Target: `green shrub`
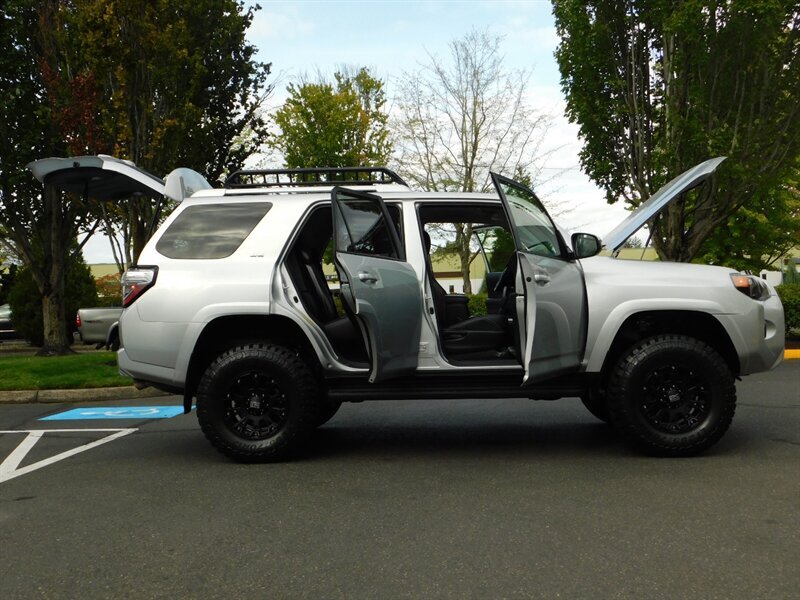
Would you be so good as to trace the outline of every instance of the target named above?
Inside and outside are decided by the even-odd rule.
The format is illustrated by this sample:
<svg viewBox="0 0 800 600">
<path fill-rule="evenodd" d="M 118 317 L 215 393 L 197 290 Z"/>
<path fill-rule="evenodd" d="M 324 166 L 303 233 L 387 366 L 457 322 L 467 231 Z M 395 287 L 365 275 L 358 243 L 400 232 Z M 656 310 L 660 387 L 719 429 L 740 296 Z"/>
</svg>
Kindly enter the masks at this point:
<svg viewBox="0 0 800 600">
<path fill-rule="evenodd" d="M 788 283 L 776 287 L 779 296 L 784 308 L 787 336 L 791 334 L 796 335 L 800 335 L 800 283 Z"/>
<path fill-rule="evenodd" d="M 121 276 L 117 273 L 96 278 L 97 301 L 96 306 L 103 307 L 118 307 L 122 305 L 122 299 Z M 82 309 L 87 306 L 81 306 Z"/>
<path fill-rule="evenodd" d="M 41 294 L 28 268 L 23 267 L 18 271 L 9 295 L 9 302 L 11 306 L 13 327 L 34 346 L 42 346 L 44 341 Z M 88 267 L 79 256 L 68 267 L 65 279 L 65 332 L 70 339 L 75 327 L 74 321 L 78 308 L 95 306 L 97 302 L 97 295 L 94 280 Z"/>
<path fill-rule="evenodd" d="M 470 315 L 487 315 L 487 294 L 480 294 L 468 295 L 468 306 Z"/>
</svg>

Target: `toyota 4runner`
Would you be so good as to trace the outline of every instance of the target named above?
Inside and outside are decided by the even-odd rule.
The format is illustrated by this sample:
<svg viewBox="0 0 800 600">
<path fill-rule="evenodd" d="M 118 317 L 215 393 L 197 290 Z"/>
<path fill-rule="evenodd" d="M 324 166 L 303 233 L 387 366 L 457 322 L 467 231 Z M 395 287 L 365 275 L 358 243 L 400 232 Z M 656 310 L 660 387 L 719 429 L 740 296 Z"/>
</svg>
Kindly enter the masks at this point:
<svg viewBox="0 0 800 600">
<path fill-rule="evenodd" d="M 578 396 L 593 415 L 612 424 L 627 441 L 651 454 L 674 456 L 698 454 L 718 441 L 730 425 L 736 407 L 735 378 L 776 367 L 784 354 L 784 309 L 772 288 L 759 278 L 717 266 L 621 260 L 616 255 L 628 238 L 672 201 L 709 181 L 723 158 L 707 160 L 668 183 L 601 240 L 590 234 L 563 235 L 529 187 L 494 174 L 495 194 L 418 192 L 410 189 L 394 172 L 381 168 L 240 171 L 230 176 L 223 189 L 213 189 L 200 174 L 179 168 L 163 181 L 122 160 L 100 156 L 41 160 L 29 165 L 38 179 L 59 188 L 107 200 L 144 193 L 180 203 L 147 244 L 138 263 L 123 276 L 124 311 L 120 319 L 119 369 L 137 383 L 183 395 L 187 413 L 195 397 L 199 422 L 206 437 L 222 452 L 243 462 L 287 458 L 308 431 L 332 418 L 342 402 L 388 399 L 491 398 L 522 397 L 545 400 Z M 446 291 L 432 271 L 442 249 L 468 234 L 475 284 L 487 294 L 485 314 L 472 314 L 467 297 Z"/>
</svg>

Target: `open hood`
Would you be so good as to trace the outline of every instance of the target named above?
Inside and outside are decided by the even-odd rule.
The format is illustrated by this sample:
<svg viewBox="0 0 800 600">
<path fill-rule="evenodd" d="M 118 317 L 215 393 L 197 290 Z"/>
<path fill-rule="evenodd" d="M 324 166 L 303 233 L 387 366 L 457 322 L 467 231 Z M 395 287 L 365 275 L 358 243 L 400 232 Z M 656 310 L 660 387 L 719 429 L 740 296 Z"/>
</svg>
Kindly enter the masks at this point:
<svg viewBox="0 0 800 600">
<path fill-rule="evenodd" d="M 687 191 L 701 184 L 712 176 L 726 157 L 717 157 L 706 161 L 695 166 L 676 177 L 663 186 L 659 190 L 632 212 L 618 225 L 611 231 L 602 237 L 603 245 L 613 254 L 621 248 L 629 238 L 654 217 L 671 202 Z"/>
<path fill-rule="evenodd" d="M 126 198 L 139 194 L 157 198 L 164 195 L 165 185 L 163 180 L 137 167 L 131 162 L 104 155 L 66 158 L 47 158 L 29 163 L 27 167 L 40 182 L 52 185 L 59 189 L 101 200 L 114 200 Z"/>
</svg>

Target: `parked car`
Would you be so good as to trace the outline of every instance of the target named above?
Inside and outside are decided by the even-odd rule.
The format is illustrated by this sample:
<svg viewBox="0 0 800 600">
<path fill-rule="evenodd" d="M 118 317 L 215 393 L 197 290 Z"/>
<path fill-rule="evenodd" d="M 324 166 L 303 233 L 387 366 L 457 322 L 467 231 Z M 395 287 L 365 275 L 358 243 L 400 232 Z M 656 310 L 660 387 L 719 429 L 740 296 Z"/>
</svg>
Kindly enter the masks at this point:
<svg viewBox="0 0 800 600">
<path fill-rule="evenodd" d="M 39 160 L 29 166 L 39 180 L 102 199 L 129 198 L 135 193 L 162 194 L 180 203 L 143 249 L 138 265 L 124 274 L 118 364 L 137 384 L 182 394 L 187 413 L 194 397 L 203 434 L 222 452 L 240 461 L 275 460 L 290 456 L 309 430 L 331 418 L 344 400 L 528 397 L 539 401 L 578 396 L 593 415 L 612 424 L 625 440 L 648 453 L 669 456 L 695 455 L 714 445 L 730 427 L 736 404 L 735 378 L 773 369 L 783 358 L 784 313 L 774 289 L 759 278 L 719 266 L 619 260 L 614 256 L 632 234 L 690 189 L 708 183 L 723 158 L 711 159 L 674 178 L 602 239 L 609 256 L 600 255 L 601 241 L 592 234 L 575 233 L 568 244 L 532 190 L 520 183 L 493 173 L 495 194 L 415 192 L 387 168 L 248 171 L 231 174 L 223 189 L 212 189 L 199 174 L 183 169 L 170 173 L 165 182 L 110 156 Z M 461 298 L 451 298 L 433 277 L 429 238 L 445 224 L 473 224 L 487 266 L 484 284 L 489 293 L 489 314 L 472 316 Z M 335 306 L 321 265 L 331 246 L 341 286 L 342 312 Z M 507 259 L 492 265 L 500 238 L 511 242 Z"/>
<path fill-rule="evenodd" d="M 0 340 L 4 340 L 15 339 L 19 337 L 13 326 L 11 319 L 11 309 L 9 304 L 0 305 Z"/>
<path fill-rule="evenodd" d="M 105 347 L 116 351 L 119 347 L 118 323 L 123 307 L 98 307 L 96 308 L 82 308 L 77 311 L 75 324 L 77 329 L 74 334 L 74 341 L 86 344 L 95 344 L 97 348 Z"/>
</svg>

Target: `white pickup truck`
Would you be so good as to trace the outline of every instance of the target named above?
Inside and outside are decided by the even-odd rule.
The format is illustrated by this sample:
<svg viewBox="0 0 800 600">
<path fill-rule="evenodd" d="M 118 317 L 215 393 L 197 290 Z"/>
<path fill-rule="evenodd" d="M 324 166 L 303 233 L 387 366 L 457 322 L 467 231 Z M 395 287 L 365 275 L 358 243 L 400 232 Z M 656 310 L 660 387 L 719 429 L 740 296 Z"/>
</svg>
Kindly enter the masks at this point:
<svg viewBox="0 0 800 600">
<path fill-rule="evenodd" d="M 105 347 L 115 351 L 119 348 L 118 322 L 123 309 L 119 307 L 80 308 L 76 315 L 76 323 L 77 330 L 73 335 L 75 343 L 95 344 L 97 348 Z"/>
</svg>

